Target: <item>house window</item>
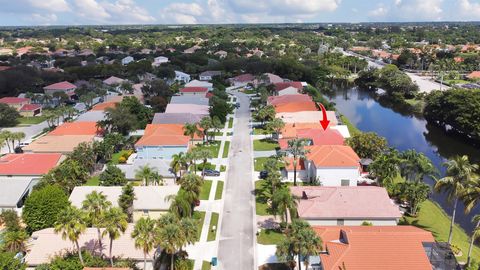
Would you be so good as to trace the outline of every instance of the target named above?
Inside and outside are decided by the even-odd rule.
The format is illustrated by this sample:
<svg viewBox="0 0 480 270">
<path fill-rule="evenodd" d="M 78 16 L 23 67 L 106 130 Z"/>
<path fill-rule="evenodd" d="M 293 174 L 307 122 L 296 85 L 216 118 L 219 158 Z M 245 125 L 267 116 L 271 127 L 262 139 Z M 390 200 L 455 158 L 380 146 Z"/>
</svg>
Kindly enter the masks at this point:
<svg viewBox="0 0 480 270">
<path fill-rule="evenodd" d="M 149 213 L 149 211 L 147 210 L 143 210 L 143 215 L 148 215 Z"/>
<path fill-rule="evenodd" d="M 350 180 L 341 180 L 341 186 L 349 186 L 350 184 Z"/>
<path fill-rule="evenodd" d="M 344 225 L 344 219 L 337 219 L 337 225 L 342 226 Z"/>
</svg>

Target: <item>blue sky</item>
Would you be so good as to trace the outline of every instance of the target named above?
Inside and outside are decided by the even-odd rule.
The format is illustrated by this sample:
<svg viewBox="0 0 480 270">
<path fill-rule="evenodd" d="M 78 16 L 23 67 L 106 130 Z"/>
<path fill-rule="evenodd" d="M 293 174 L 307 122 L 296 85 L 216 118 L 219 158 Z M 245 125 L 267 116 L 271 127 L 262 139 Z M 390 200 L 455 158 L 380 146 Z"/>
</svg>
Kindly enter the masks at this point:
<svg viewBox="0 0 480 270">
<path fill-rule="evenodd" d="M 266 23 L 275 22 L 279 23 L 294 22 L 358 22 L 381 21 L 480 21 L 480 0 L 181 0 L 177 1 L 169 0 L 14 0 L 0 0 L 0 25 L 67 25 L 90 24 L 184 24 L 207 23 Z"/>
</svg>

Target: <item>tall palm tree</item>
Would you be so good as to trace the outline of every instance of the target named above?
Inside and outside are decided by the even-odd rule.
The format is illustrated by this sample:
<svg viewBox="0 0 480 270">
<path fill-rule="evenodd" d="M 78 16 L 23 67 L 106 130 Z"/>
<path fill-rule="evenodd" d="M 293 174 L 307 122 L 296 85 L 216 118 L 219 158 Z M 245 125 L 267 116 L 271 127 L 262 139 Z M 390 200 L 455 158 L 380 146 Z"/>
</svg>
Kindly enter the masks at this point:
<svg viewBox="0 0 480 270">
<path fill-rule="evenodd" d="M 461 198 L 464 204 L 465 209 L 465 213 L 469 213 L 476 206 L 477 206 L 480 201 L 480 178 L 475 174 L 475 178 L 470 181 L 461 196 Z M 469 248 L 467 260 L 467 266 L 469 266 L 471 261 L 471 254 L 473 247 L 474 241 L 480 237 L 480 214 L 473 217 L 472 221 L 475 225 L 475 226 L 472 232 L 470 245 Z"/>
<path fill-rule="evenodd" d="M 146 270 L 146 261 L 147 255 L 152 251 L 154 247 L 156 242 L 155 221 L 148 217 L 146 218 L 140 218 L 135 225 L 131 237 L 134 238 L 134 243 L 136 248 L 142 249 L 144 256 L 144 270 Z"/>
<path fill-rule="evenodd" d="M 164 183 L 163 180 L 163 176 L 159 174 L 159 172 L 158 171 L 154 171 L 151 176 L 152 182 L 156 185 L 160 185 L 161 187 Z"/>
<path fill-rule="evenodd" d="M 197 169 L 197 160 L 201 159 L 200 158 L 199 153 L 201 151 L 200 148 L 192 148 L 191 150 L 187 152 L 186 157 L 187 160 L 190 160 L 193 165 L 194 172 L 196 175 Z"/>
<path fill-rule="evenodd" d="M 203 129 L 203 140 L 204 142 L 208 142 L 208 132 L 213 126 L 212 120 L 210 117 L 206 116 L 207 117 L 204 117 L 200 120 L 199 125 L 200 128 Z"/>
<path fill-rule="evenodd" d="M 197 200 L 198 200 L 203 182 L 202 178 L 195 174 L 189 173 L 190 174 L 185 174 L 178 182 L 181 187 L 182 190 L 184 190 L 187 196 L 192 204 Z"/>
<path fill-rule="evenodd" d="M 141 179 L 144 185 L 147 186 L 149 185 L 150 181 L 152 178 L 153 173 L 153 169 L 147 164 L 138 168 L 135 173 L 136 173 L 135 176 L 137 179 Z"/>
<path fill-rule="evenodd" d="M 473 229 L 471 237 L 470 242 L 468 253 L 467 262 L 467 267 L 470 266 L 471 260 L 471 255 L 473 248 L 474 242 L 478 239 L 480 238 L 480 215 L 475 215 L 472 219 L 472 221 L 475 225 L 474 229 Z"/>
<path fill-rule="evenodd" d="M 192 145 L 193 144 L 193 140 L 195 136 L 202 136 L 203 132 L 199 129 L 198 128 L 198 124 L 196 123 L 186 123 L 183 128 L 184 130 L 184 135 L 190 137 L 190 141 Z"/>
<path fill-rule="evenodd" d="M 199 159 L 202 160 L 202 179 L 204 179 L 204 174 L 206 167 L 206 166 L 208 159 L 213 157 L 211 151 L 207 149 L 201 149 L 203 150 L 199 150 L 197 154 Z"/>
<path fill-rule="evenodd" d="M 105 229 L 103 232 L 103 236 L 107 234 L 110 240 L 109 249 L 109 254 L 111 266 L 113 267 L 113 256 L 112 258 L 113 241 L 117 239 L 126 231 L 128 224 L 128 217 L 119 207 L 115 207 L 109 209 L 105 214 Z"/>
<path fill-rule="evenodd" d="M 54 225 L 54 233 L 61 233 L 61 237 L 65 240 L 68 238 L 71 242 L 75 244 L 81 264 L 84 265 L 83 257 L 82 256 L 81 251 L 78 240 L 79 240 L 80 236 L 86 229 L 86 224 L 84 214 L 82 211 L 74 206 L 70 206 L 61 212 L 60 212 L 57 220 Z"/>
<path fill-rule="evenodd" d="M 5 130 L 0 133 L 0 136 L 7 146 L 10 154 L 12 151 L 12 147 L 11 149 L 10 141 L 12 136 L 12 132 L 8 131 L 9 130 Z"/>
<path fill-rule="evenodd" d="M 287 153 L 288 153 L 293 156 L 294 179 L 294 186 L 298 185 L 297 184 L 296 182 L 297 176 L 297 168 L 299 160 L 305 159 L 305 157 L 309 152 L 309 150 L 305 149 L 306 144 L 306 140 L 304 139 L 294 138 L 296 139 L 289 140 L 288 143 L 288 148 L 286 149 Z"/>
<path fill-rule="evenodd" d="M 185 153 L 181 152 L 180 153 L 172 155 L 172 159 L 170 165 L 171 169 L 175 176 L 175 180 L 179 179 L 178 178 L 177 175 L 178 173 L 180 178 L 182 177 L 182 173 L 181 173 L 184 168 L 185 161 Z"/>
<path fill-rule="evenodd" d="M 178 193 L 175 195 L 170 195 L 165 198 L 166 201 L 170 201 L 171 203 L 169 210 L 169 211 L 175 215 L 180 218 L 186 217 L 190 217 L 191 216 L 193 211 L 192 208 L 192 204 L 191 200 L 183 189 L 180 189 Z"/>
<path fill-rule="evenodd" d="M 85 199 L 82 203 L 82 209 L 85 211 L 87 220 L 94 227 L 97 229 L 99 248 L 99 253 L 101 257 L 103 253 L 102 235 L 101 230 L 102 226 L 103 227 L 106 220 L 105 218 L 105 214 L 112 204 L 102 192 L 93 191 L 92 193 L 86 195 Z"/>
<path fill-rule="evenodd" d="M 446 192 L 448 201 L 451 202 L 453 201 L 453 208 L 451 221 L 449 234 L 448 243 L 451 244 L 452 238 L 453 228 L 455 220 L 456 210 L 459 198 L 465 190 L 466 186 L 472 179 L 474 172 L 478 171 L 478 165 L 470 163 L 468 156 L 464 155 L 465 156 L 457 156 L 443 165 L 447 167 L 446 176 L 442 178 L 437 181 L 434 188 L 438 192 Z"/>
<path fill-rule="evenodd" d="M 273 212 L 281 216 L 283 221 L 287 223 L 287 229 L 288 227 L 288 219 L 289 213 L 292 218 L 297 215 L 296 214 L 297 202 L 290 192 L 287 188 L 282 188 L 276 190 L 272 195 L 271 202 Z"/>
</svg>

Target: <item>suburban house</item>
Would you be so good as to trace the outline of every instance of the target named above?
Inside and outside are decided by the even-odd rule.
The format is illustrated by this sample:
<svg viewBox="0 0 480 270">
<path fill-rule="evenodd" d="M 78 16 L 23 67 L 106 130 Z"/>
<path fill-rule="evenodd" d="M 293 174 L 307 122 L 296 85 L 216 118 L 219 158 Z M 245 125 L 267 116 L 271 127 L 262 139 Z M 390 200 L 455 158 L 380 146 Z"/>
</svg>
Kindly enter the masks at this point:
<svg viewBox="0 0 480 270">
<path fill-rule="evenodd" d="M 291 186 L 290 189 L 292 195 L 299 199 L 297 210 L 298 216 L 312 225 L 330 226 L 335 225 L 360 226 L 363 222 L 367 222 L 371 223 L 375 226 L 396 225 L 399 219 L 402 215 L 398 207 L 391 201 L 385 188 L 373 186 L 330 187 L 320 186 Z"/>
<path fill-rule="evenodd" d="M 467 79 L 474 80 L 480 80 L 480 71 L 474 71 L 470 73 L 466 76 Z"/>
<path fill-rule="evenodd" d="M 156 113 L 152 121 L 152 124 L 179 124 L 183 125 L 187 123 L 197 123 L 203 118 L 199 115 L 194 114 L 187 112 L 189 113 Z"/>
<path fill-rule="evenodd" d="M 131 164 L 119 164 L 115 165 L 125 174 L 126 179 L 133 181 L 138 180 L 136 176 L 136 172 L 143 166 L 147 166 L 149 167 L 163 177 L 164 184 L 169 185 L 173 185 L 174 183 L 175 176 L 172 171 L 170 165 L 170 160 L 158 159 L 141 159 L 135 158 Z"/>
<path fill-rule="evenodd" d="M 59 153 L 46 154 L 28 153 L 24 153 L 20 154 L 7 154 L 1 157 L 0 158 L 0 176 L 13 177 L 40 177 L 48 172 L 59 164 L 63 161 L 62 155 Z"/>
<path fill-rule="evenodd" d="M 179 71 L 175 71 L 175 78 L 174 80 L 185 84 L 189 82 L 191 80 L 191 76 L 189 74 Z"/>
<path fill-rule="evenodd" d="M 144 134 L 140 140 L 134 145 L 137 153 L 137 159 L 171 159 L 173 155 L 182 152 L 186 153 L 190 144 L 190 137 L 184 135 L 183 124 L 149 124 L 146 128 Z M 193 141 L 202 141 L 202 138 L 196 135 Z"/>
<path fill-rule="evenodd" d="M 118 90 L 119 90 L 122 83 L 126 81 L 125 80 L 114 76 L 111 76 L 103 81 L 104 84 L 108 86 L 114 87 Z"/>
<path fill-rule="evenodd" d="M 309 258 L 310 265 L 308 270 L 366 269 L 379 270 L 387 269 L 404 270 L 457 269 L 456 261 L 450 249 L 446 247 L 445 243 L 436 243 L 432 233 L 410 225 L 408 226 L 314 226 L 313 229 L 322 240 L 323 250 L 318 256 L 313 256 Z"/>
<path fill-rule="evenodd" d="M 196 50 L 201 49 L 201 46 L 197 45 L 195 45 L 191 47 L 184 50 L 183 53 L 187 54 L 191 54 L 196 52 Z"/>
<path fill-rule="evenodd" d="M 313 99 L 309 96 L 304 94 L 295 94 L 291 95 L 273 96 L 269 96 L 267 99 L 267 104 L 270 105 L 274 105 L 272 106 L 283 104 L 294 102 L 311 102 L 312 100 Z"/>
<path fill-rule="evenodd" d="M 276 118 L 280 119 L 286 123 L 318 123 L 323 120 L 323 112 L 317 110 L 315 111 L 308 111 L 286 112 L 280 112 L 276 114 Z M 327 119 L 330 121 L 329 126 L 330 127 L 337 125 L 338 123 L 336 116 L 335 111 L 326 111 Z"/>
<path fill-rule="evenodd" d="M 201 116 L 202 118 L 209 115 L 209 106 L 202 105 L 188 104 L 168 104 L 166 108 L 165 113 L 183 113 L 188 112 L 197 115 Z"/>
<path fill-rule="evenodd" d="M 26 199 L 31 192 L 33 188 L 39 181 L 40 177 L 4 177 L 0 177 L 0 186 L 2 187 L 0 190 L 0 212 L 9 209 L 17 211 L 22 208 Z"/>
<path fill-rule="evenodd" d="M 54 93 L 61 92 L 65 93 L 67 96 L 71 97 L 75 94 L 75 90 L 78 88 L 73 84 L 69 82 L 65 81 L 46 86 L 43 88 L 45 93 L 46 94 L 52 96 L 53 96 Z"/>
<path fill-rule="evenodd" d="M 213 83 L 212 83 L 205 81 L 197 80 L 193 80 L 185 84 L 185 87 L 188 88 L 198 87 L 201 88 L 207 88 L 209 92 L 210 91 L 213 91 Z"/>
<path fill-rule="evenodd" d="M 135 199 L 133 202 L 133 220 L 136 221 L 143 217 L 149 217 L 153 219 L 156 219 L 169 210 L 170 203 L 166 198 L 171 195 L 176 195 L 181 187 L 177 185 L 172 185 L 156 186 L 150 185 L 148 186 L 134 186 Z M 122 186 L 79 186 L 74 188 L 69 198 L 69 199 L 73 206 L 80 207 L 82 206 L 82 202 L 85 200 L 86 196 L 94 191 L 100 192 L 107 197 L 107 200 L 111 202 L 113 207 L 118 207 L 118 200 L 122 192 Z"/>
<path fill-rule="evenodd" d="M 309 111 L 307 112 L 319 111 L 315 102 L 311 101 L 293 102 L 294 101 L 286 103 L 281 104 L 273 105 L 275 109 L 276 113 L 296 112 Z"/>
<path fill-rule="evenodd" d="M 135 60 L 134 59 L 132 56 L 128 56 L 126 57 L 121 60 L 121 64 L 123 65 L 127 65 Z"/>
<path fill-rule="evenodd" d="M 308 145 L 344 145 L 344 139 L 342 135 L 337 130 L 329 129 L 323 130 L 323 128 L 318 129 L 300 129 L 296 131 L 296 138 L 304 139 L 308 141 Z M 284 137 L 279 140 L 280 149 L 284 150 L 288 148 L 288 141 L 294 138 L 286 138 Z"/>
<path fill-rule="evenodd" d="M 27 98 L 13 97 L 5 97 L 0 99 L 0 103 L 6 104 L 11 107 L 17 110 L 20 114 L 21 115 L 25 117 L 30 117 L 35 116 L 41 114 L 42 110 L 42 106 L 38 104 L 31 104 L 31 99 Z"/>
<path fill-rule="evenodd" d="M 25 256 L 25 262 L 28 267 L 35 267 L 42 264 L 50 263 L 53 258 L 58 255 L 62 255 L 74 251 L 74 247 L 69 239 L 62 239 L 62 235 L 54 232 L 54 228 L 47 228 L 33 233 L 29 242 L 29 246 L 28 251 Z M 142 250 L 135 247 L 135 242 L 131 235 L 134 228 L 134 224 L 129 224 L 125 232 L 117 239 L 113 243 L 112 255 L 115 257 L 129 258 L 137 262 L 143 262 L 144 258 L 144 254 Z M 90 251 L 93 253 L 98 251 L 98 233 L 96 228 L 87 228 L 80 236 L 78 240 L 81 249 L 85 249 Z M 103 251 L 104 255 L 108 253 L 108 245 L 104 244 L 109 242 L 108 236 L 104 236 L 102 242 L 104 246 Z M 146 255 L 147 261 L 153 261 L 155 250 Z"/>
<path fill-rule="evenodd" d="M 226 51 L 222 50 L 215 52 L 214 55 L 217 56 L 222 59 L 226 58 L 228 54 Z"/>
<path fill-rule="evenodd" d="M 208 106 L 209 104 L 209 99 L 205 97 L 203 97 L 196 95 L 186 94 L 188 95 L 176 96 L 172 96 L 170 102 L 170 104 L 190 104 L 203 105 Z"/>
<path fill-rule="evenodd" d="M 169 61 L 168 57 L 162 56 L 157 56 L 159 57 L 155 57 L 153 62 L 152 65 L 153 66 L 157 67 L 164 63 L 168 63 Z"/>
<path fill-rule="evenodd" d="M 288 95 L 290 95 L 301 94 L 299 89 L 291 86 L 288 87 L 278 91 L 277 92 L 279 96 Z"/>
<path fill-rule="evenodd" d="M 300 92 L 303 88 L 303 84 L 301 82 L 297 81 L 292 81 L 288 82 L 284 82 L 274 83 L 276 92 L 281 91 L 289 87 L 292 87 L 298 89 Z"/>
<path fill-rule="evenodd" d="M 284 127 L 281 131 L 282 138 L 294 138 L 298 137 L 298 132 L 299 130 L 310 129 L 323 129 L 320 123 L 316 122 L 318 123 L 286 123 Z"/>
<path fill-rule="evenodd" d="M 265 73 L 261 76 L 260 81 L 260 83 L 267 85 L 275 84 L 277 83 L 281 83 L 285 81 L 279 76 L 275 74 L 269 73 Z"/>
<path fill-rule="evenodd" d="M 220 71 L 205 71 L 199 74 L 199 80 L 202 81 L 210 81 L 216 76 L 221 76 L 222 74 L 222 72 Z"/>
<path fill-rule="evenodd" d="M 187 87 L 179 89 L 179 91 L 181 95 L 198 95 L 204 97 L 205 97 L 207 92 L 209 91 L 208 88 L 202 87 Z"/>
<path fill-rule="evenodd" d="M 229 79 L 230 84 L 235 87 L 240 87 L 245 86 L 250 83 L 251 84 L 253 84 L 255 80 L 255 78 L 252 74 L 246 73 L 248 74 L 242 74 L 235 77 Z"/>
<path fill-rule="evenodd" d="M 96 110 L 92 111 L 88 111 L 79 115 L 75 120 L 75 122 L 96 122 L 100 121 L 105 120 L 105 112 L 100 110 Z"/>
</svg>

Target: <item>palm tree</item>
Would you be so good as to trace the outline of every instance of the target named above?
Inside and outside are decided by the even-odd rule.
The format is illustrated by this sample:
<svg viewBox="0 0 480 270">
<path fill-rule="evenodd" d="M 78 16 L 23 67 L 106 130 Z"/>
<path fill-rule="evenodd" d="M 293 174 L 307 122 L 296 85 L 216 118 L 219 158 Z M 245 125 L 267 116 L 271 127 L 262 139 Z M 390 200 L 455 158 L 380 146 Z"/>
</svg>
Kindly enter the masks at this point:
<svg viewBox="0 0 480 270">
<path fill-rule="evenodd" d="M 465 190 L 466 185 L 472 180 L 473 173 L 477 171 L 479 167 L 475 164 L 471 164 L 468 158 L 465 154 L 464 156 L 457 156 L 450 160 L 443 165 L 447 167 L 446 176 L 442 178 L 437 181 L 434 188 L 438 192 L 447 192 L 447 198 L 449 202 L 453 202 L 453 209 L 448 241 L 449 244 L 451 244 L 452 238 L 453 228 L 455 220 L 456 210 L 459 198 Z"/>
<path fill-rule="evenodd" d="M 120 208 L 116 207 L 115 208 L 111 208 L 105 212 L 105 229 L 103 232 L 103 236 L 107 234 L 110 240 L 109 251 L 109 255 L 112 268 L 113 266 L 113 256 L 112 258 L 113 241 L 117 239 L 126 231 L 128 224 L 128 216 Z"/>
<path fill-rule="evenodd" d="M 203 132 L 199 129 L 198 130 L 198 125 L 195 123 L 186 123 L 183 128 L 184 130 L 184 135 L 190 137 L 191 144 L 193 144 L 193 140 L 196 135 L 198 136 L 202 136 Z"/>
<path fill-rule="evenodd" d="M 197 170 L 197 166 L 196 161 L 200 159 L 199 154 L 200 150 L 201 152 L 200 148 L 194 148 L 187 152 L 186 157 L 187 160 L 190 160 L 193 165 L 194 172 L 196 175 Z"/>
<path fill-rule="evenodd" d="M 203 128 L 203 140 L 204 142 L 208 142 L 208 132 L 213 126 L 212 120 L 211 118 L 207 116 L 208 117 L 203 117 L 199 123 L 199 126 L 202 130 Z"/>
<path fill-rule="evenodd" d="M 480 179 L 477 175 L 467 186 L 461 196 L 461 198 L 464 204 L 466 214 L 470 213 L 473 208 L 477 206 L 480 201 Z M 471 242 L 469 248 L 467 260 L 467 266 L 469 266 L 471 261 L 471 254 L 473 247 L 474 241 L 480 237 L 480 215 L 473 216 L 472 222 L 476 224 L 472 232 L 471 238 Z"/>
<path fill-rule="evenodd" d="M 164 184 L 163 180 L 163 176 L 158 173 L 158 171 L 154 171 L 151 176 L 151 178 L 154 184 L 156 185 L 160 185 L 160 186 Z"/>
<path fill-rule="evenodd" d="M 274 213 L 280 215 L 283 221 L 287 223 L 287 229 L 288 227 L 288 219 L 289 213 L 292 218 L 297 215 L 296 214 L 297 201 L 295 199 L 287 188 L 282 188 L 276 190 L 272 195 L 272 209 Z"/>
<path fill-rule="evenodd" d="M 212 153 L 210 150 L 206 149 L 202 149 L 197 152 L 197 154 L 198 158 L 202 160 L 202 179 L 204 179 L 204 174 L 206 167 L 207 162 L 209 158 L 212 158 Z"/>
<path fill-rule="evenodd" d="M 146 270 L 146 259 L 147 255 L 151 252 L 154 247 L 156 240 L 155 221 L 148 217 L 146 218 L 140 218 L 135 225 L 131 236 L 134 240 L 135 248 L 142 249 L 144 256 L 144 270 Z"/>
<path fill-rule="evenodd" d="M 278 140 L 279 136 L 279 135 L 281 131 L 285 126 L 285 124 L 283 120 L 279 118 L 274 118 L 273 120 L 269 122 L 265 125 L 266 129 L 270 131 L 271 133 L 275 133 Z"/>
<path fill-rule="evenodd" d="M 177 180 L 178 179 L 177 174 L 180 173 L 179 177 L 181 178 L 182 176 L 181 172 L 184 167 L 185 161 L 185 153 L 181 152 L 180 153 L 172 155 L 172 159 L 170 165 L 171 169 L 175 176 L 175 180 Z"/>
<path fill-rule="evenodd" d="M 431 161 L 422 153 L 417 152 L 414 150 L 407 150 L 400 154 L 401 164 L 400 169 L 401 175 L 408 180 L 417 182 L 421 180 L 426 176 L 430 176 L 433 177 L 437 175 L 437 170 Z"/>
<path fill-rule="evenodd" d="M 297 184 L 296 182 L 297 174 L 297 168 L 299 160 L 305 159 L 306 153 L 307 155 L 310 151 L 305 149 L 306 141 L 305 139 L 301 139 L 295 138 L 296 139 L 289 140 L 288 143 L 288 148 L 286 149 L 287 153 L 288 153 L 293 156 L 294 179 L 294 186 L 298 185 Z"/>
<path fill-rule="evenodd" d="M 98 236 L 99 246 L 99 253 L 101 257 L 103 252 L 102 238 L 102 234 L 100 228 L 103 227 L 105 221 L 105 212 L 112 206 L 111 202 L 107 200 L 106 196 L 101 192 L 94 191 L 91 193 L 86 195 L 85 199 L 82 203 L 82 208 L 86 213 L 86 217 L 88 222 L 92 224 L 92 226 L 96 227 Z"/>
<path fill-rule="evenodd" d="M 27 250 L 26 243 L 29 237 L 25 230 L 24 229 L 21 229 L 17 230 L 7 230 L 3 235 L 3 245 L 6 250 L 10 252 L 24 252 Z"/>
<path fill-rule="evenodd" d="M 193 210 L 192 209 L 192 204 L 191 200 L 183 189 L 180 189 L 178 193 L 175 195 L 170 195 L 165 198 L 166 201 L 170 201 L 171 203 L 169 210 L 169 211 L 175 215 L 180 218 L 184 217 L 188 217 L 192 215 Z"/>
<path fill-rule="evenodd" d="M 178 182 L 181 187 L 182 190 L 184 190 L 189 200 L 193 206 L 194 202 L 198 200 L 203 182 L 202 178 L 195 174 L 189 173 L 190 174 L 185 174 Z"/>
<path fill-rule="evenodd" d="M 7 146 L 9 151 L 10 154 L 12 151 L 11 145 L 9 144 L 12 136 L 12 132 L 8 131 L 9 130 L 5 130 L 0 133 L 0 136 L 4 142 Z"/>
<path fill-rule="evenodd" d="M 78 240 L 79 240 L 80 236 L 86 229 L 86 224 L 83 212 L 79 209 L 74 206 L 70 206 L 61 212 L 60 212 L 57 220 L 54 225 L 54 233 L 60 233 L 63 240 L 67 239 L 74 243 L 76 247 L 81 264 L 84 265 L 83 257 L 82 256 L 81 251 Z"/>
<path fill-rule="evenodd" d="M 467 262 L 466 267 L 470 266 L 471 260 L 471 255 L 473 248 L 474 242 L 478 239 L 480 238 L 480 215 L 476 215 L 472 218 L 472 222 L 476 225 L 475 226 L 472 232 L 469 248 L 468 253 Z"/>
<path fill-rule="evenodd" d="M 135 176 L 137 179 L 141 179 L 144 185 L 147 186 L 148 186 L 151 179 L 152 179 L 153 171 L 151 167 L 147 164 L 138 168 L 135 173 L 136 173 Z"/>
</svg>

